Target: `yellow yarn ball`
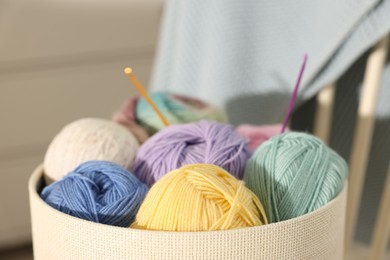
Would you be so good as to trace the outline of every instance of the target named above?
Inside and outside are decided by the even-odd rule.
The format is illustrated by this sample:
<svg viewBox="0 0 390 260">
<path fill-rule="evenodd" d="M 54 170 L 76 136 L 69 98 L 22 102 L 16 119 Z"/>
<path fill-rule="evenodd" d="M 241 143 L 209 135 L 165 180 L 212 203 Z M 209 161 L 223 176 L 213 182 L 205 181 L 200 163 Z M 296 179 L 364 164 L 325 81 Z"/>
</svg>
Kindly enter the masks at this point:
<svg viewBox="0 0 390 260">
<path fill-rule="evenodd" d="M 209 164 L 190 164 L 174 170 L 167 174 L 154 184 L 147 195 L 136 217 L 135 221 L 131 226 L 131 228 L 170 231 L 202 231 L 223 230 L 256 226 L 267 224 L 266 216 L 262 205 L 254 193 L 244 186 L 244 182 L 237 179 L 221 168 L 217 166 Z"/>
</svg>

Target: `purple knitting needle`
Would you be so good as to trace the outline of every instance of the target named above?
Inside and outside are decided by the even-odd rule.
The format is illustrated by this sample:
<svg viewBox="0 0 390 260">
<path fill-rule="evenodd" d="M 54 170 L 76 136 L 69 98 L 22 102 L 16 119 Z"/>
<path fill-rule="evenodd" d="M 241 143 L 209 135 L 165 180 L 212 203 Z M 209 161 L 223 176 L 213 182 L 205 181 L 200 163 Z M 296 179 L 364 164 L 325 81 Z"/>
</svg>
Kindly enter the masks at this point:
<svg viewBox="0 0 390 260">
<path fill-rule="evenodd" d="M 281 133 L 284 133 L 285 130 L 293 109 L 297 96 L 298 91 L 305 68 L 307 62 L 308 56 L 306 53 L 304 56 L 304 58 L 299 75 L 293 92 L 291 97 L 290 100 L 288 108 L 283 124 L 282 128 Z"/>
</svg>

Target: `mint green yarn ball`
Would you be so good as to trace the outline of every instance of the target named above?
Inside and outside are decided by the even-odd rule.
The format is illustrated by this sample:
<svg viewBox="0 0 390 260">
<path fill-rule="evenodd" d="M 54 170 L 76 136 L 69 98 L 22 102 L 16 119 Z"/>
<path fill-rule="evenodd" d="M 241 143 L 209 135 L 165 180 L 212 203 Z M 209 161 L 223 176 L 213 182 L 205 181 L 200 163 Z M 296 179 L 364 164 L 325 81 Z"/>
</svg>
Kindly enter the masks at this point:
<svg viewBox="0 0 390 260">
<path fill-rule="evenodd" d="M 166 118 L 170 124 L 181 124 L 193 122 L 201 120 L 209 120 L 223 123 L 227 123 L 227 116 L 224 111 L 216 107 L 194 98 L 162 92 L 149 93 L 151 98 L 161 112 Z M 165 127 L 165 126 L 155 112 L 143 97 L 140 97 L 137 102 L 136 107 L 136 119 L 139 123 L 139 124 L 145 128 L 149 135 L 152 135 L 161 129 Z"/>
<path fill-rule="evenodd" d="M 263 143 L 254 153 L 247 163 L 244 175 L 244 179 L 247 186 L 259 197 L 266 211 L 269 222 L 272 223 L 290 219 L 309 213 L 325 205 L 337 196 L 343 188 L 348 172 L 348 168 L 346 162 L 338 154 L 328 147 L 319 139 L 311 135 L 303 133 L 292 132 L 276 136 Z"/>
</svg>

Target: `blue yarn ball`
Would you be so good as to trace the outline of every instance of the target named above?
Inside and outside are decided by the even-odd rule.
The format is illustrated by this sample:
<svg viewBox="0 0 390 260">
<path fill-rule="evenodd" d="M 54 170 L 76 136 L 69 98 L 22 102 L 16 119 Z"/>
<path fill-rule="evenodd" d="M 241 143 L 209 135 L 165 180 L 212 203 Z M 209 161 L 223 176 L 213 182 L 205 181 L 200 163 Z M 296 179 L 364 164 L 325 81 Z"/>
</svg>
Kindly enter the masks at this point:
<svg viewBox="0 0 390 260">
<path fill-rule="evenodd" d="M 99 223 L 107 224 L 116 226 L 127 227 L 131 224 L 140 206 L 146 195 L 148 188 L 130 172 L 121 166 L 115 163 L 107 161 L 88 161 L 78 166 L 77 168 L 62 179 L 44 188 L 41 194 L 41 198 L 51 206 L 56 209 L 64 213 L 83 219 Z"/>
</svg>

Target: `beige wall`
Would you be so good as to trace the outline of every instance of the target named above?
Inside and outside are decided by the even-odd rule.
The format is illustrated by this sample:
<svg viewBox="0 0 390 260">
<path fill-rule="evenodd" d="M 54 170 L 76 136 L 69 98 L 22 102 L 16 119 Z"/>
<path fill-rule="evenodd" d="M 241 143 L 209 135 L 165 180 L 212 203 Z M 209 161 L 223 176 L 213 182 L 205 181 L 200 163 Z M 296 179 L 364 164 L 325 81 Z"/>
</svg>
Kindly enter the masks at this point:
<svg viewBox="0 0 390 260">
<path fill-rule="evenodd" d="M 27 188 L 27 180 L 34 167 L 42 161 L 45 150 L 52 137 L 67 123 L 75 119 L 87 116 L 92 116 L 109 118 L 114 110 L 128 97 L 134 94 L 134 89 L 123 74 L 123 68 L 128 65 L 132 66 L 140 80 L 147 85 L 151 69 L 163 5 L 162 0 L 82 0 L 35 0 L 1 0 L 0 5 L 0 231 L 0 248 L 30 240 L 30 233 Z"/>
</svg>

